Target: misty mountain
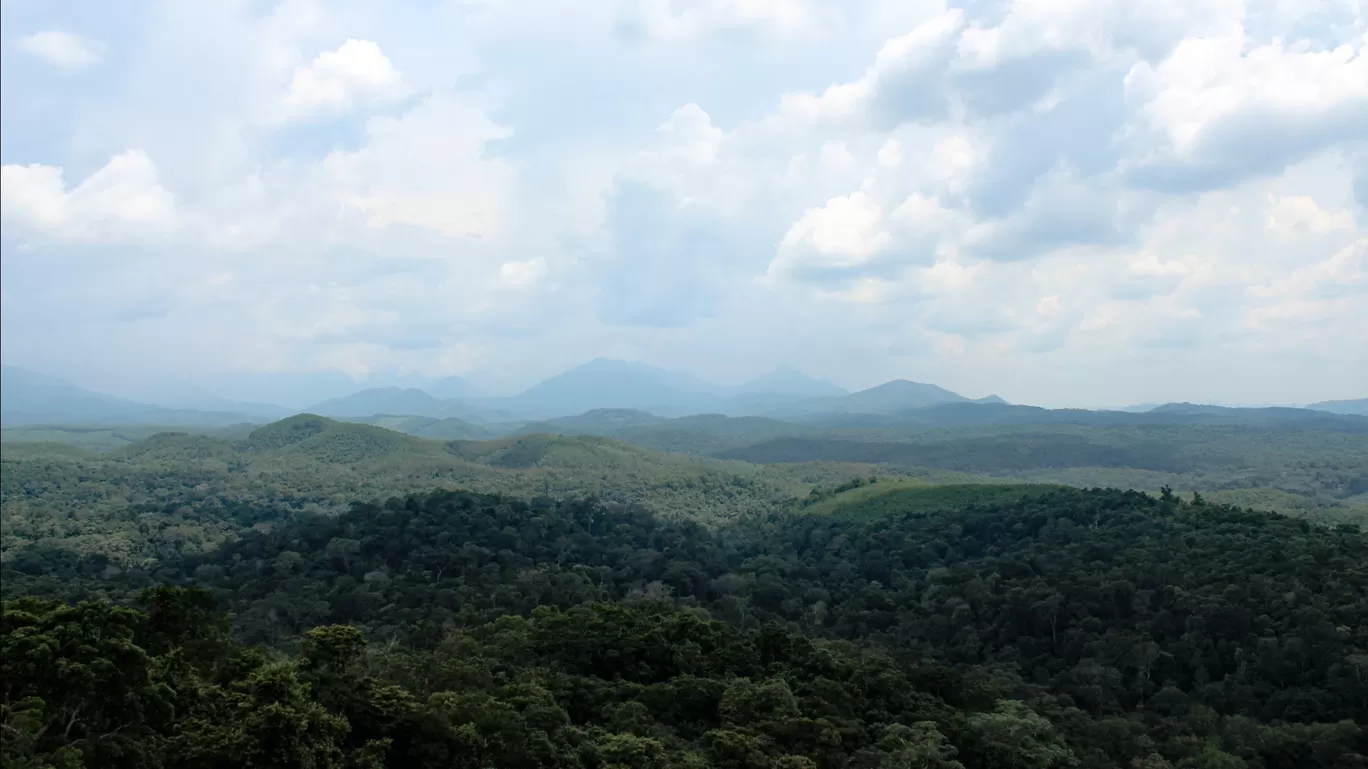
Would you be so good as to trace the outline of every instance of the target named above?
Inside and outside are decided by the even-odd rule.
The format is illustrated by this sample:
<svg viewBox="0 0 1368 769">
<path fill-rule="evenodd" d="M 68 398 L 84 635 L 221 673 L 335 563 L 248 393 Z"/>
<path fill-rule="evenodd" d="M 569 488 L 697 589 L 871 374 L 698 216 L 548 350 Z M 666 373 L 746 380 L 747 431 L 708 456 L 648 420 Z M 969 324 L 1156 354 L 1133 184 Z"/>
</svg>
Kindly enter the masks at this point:
<svg viewBox="0 0 1368 769">
<path fill-rule="evenodd" d="M 796 396 L 810 398 L 848 396 L 848 391 L 828 381 L 809 376 L 791 366 L 780 366 L 773 371 L 749 381 L 735 388 L 736 394 L 760 393 L 784 396 Z"/>
<path fill-rule="evenodd" d="M 841 397 L 832 397 L 807 400 L 786 408 L 779 409 L 769 415 L 777 418 L 816 417 L 823 415 L 848 414 L 892 414 L 947 403 L 973 403 L 971 399 L 935 385 L 899 379 Z"/>
<path fill-rule="evenodd" d="M 417 388 L 383 387 L 366 389 L 350 395 L 325 401 L 313 406 L 306 411 L 324 416 L 338 418 L 350 418 L 371 417 L 378 415 L 415 416 L 442 419 L 451 417 L 472 421 L 483 421 L 483 416 L 479 410 L 461 401 L 450 399 L 441 399 Z"/>
<path fill-rule="evenodd" d="M 1304 409 L 1273 407 L 1246 408 L 1182 404 L 1168 404 L 1143 412 L 1073 409 L 1048 409 L 1032 406 L 967 402 L 942 404 L 906 412 L 895 416 L 867 420 L 866 425 L 903 425 L 918 424 L 930 427 L 955 427 L 1001 425 L 1068 425 L 1091 426 L 1157 425 L 1223 425 L 1270 426 L 1359 431 L 1368 429 L 1368 420 L 1353 416 L 1332 414 Z M 847 418 L 844 423 L 849 426 L 855 420 Z"/>
<path fill-rule="evenodd" d="M 479 405 L 505 410 L 528 418 L 543 419 L 583 413 L 601 409 L 632 409 L 663 415 L 676 415 L 724 410 L 726 400 L 715 394 L 691 389 L 697 384 L 679 375 L 644 363 L 604 359 L 596 359 L 545 380 L 514 397 L 481 401 Z"/>
<path fill-rule="evenodd" d="M 1325 401 L 1311 404 L 1305 407 L 1306 409 L 1341 414 L 1351 415 L 1368 416 L 1368 398 L 1361 399 L 1339 400 Z"/>
<path fill-rule="evenodd" d="M 0 422 L 9 427 L 40 424 L 154 424 L 168 426 L 223 426 L 255 421 L 251 416 L 240 412 L 173 408 L 134 401 L 84 389 L 68 381 L 9 365 L 0 365 Z"/>
<path fill-rule="evenodd" d="M 161 377 L 149 380 L 141 380 L 133 373 L 133 378 L 116 384 L 112 382 L 106 389 L 116 397 L 134 402 L 150 404 L 173 409 L 239 413 L 265 420 L 276 420 L 292 415 L 297 411 L 272 403 L 239 401 L 220 396 L 201 387 L 175 378 Z"/>
</svg>

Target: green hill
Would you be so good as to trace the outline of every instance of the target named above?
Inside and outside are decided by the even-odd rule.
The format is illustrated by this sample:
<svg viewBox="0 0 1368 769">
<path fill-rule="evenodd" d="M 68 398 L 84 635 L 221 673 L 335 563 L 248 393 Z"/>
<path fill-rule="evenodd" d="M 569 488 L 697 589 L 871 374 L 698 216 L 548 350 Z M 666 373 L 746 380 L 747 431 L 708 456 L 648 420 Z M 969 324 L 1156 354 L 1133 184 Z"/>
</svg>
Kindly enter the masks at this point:
<svg viewBox="0 0 1368 769">
<path fill-rule="evenodd" d="M 1184 494 L 1199 492 L 1211 499 L 1300 515 L 1325 523 L 1351 522 L 1368 527 L 1368 434 L 1352 430 L 1263 427 L 1243 425 L 1056 426 L 1034 425 L 969 427 L 911 430 L 896 426 L 834 429 L 821 433 L 767 439 L 717 452 L 713 456 L 757 463 L 852 462 L 877 465 L 906 473 L 917 467 L 988 476 L 1008 481 L 1122 488 L 1156 492 L 1166 486 Z"/>
<path fill-rule="evenodd" d="M 893 479 L 860 484 L 852 488 L 845 488 L 833 494 L 813 496 L 801 509 L 804 513 L 814 515 L 848 515 L 871 516 L 926 514 L 960 509 L 978 505 L 999 505 L 1043 496 L 1067 487 L 1043 484 L 935 484 L 909 479 Z"/>
<path fill-rule="evenodd" d="M 662 514 L 714 521 L 773 509 L 806 495 L 815 486 L 833 486 L 855 475 L 869 475 L 871 467 L 846 463 L 807 463 L 778 468 L 663 453 L 611 439 L 586 436 L 521 436 L 489 441 L 431 441 L 370 425 L 342 422 L 314 415 L 299 415 L 258 428 L 240 440 L 182 433 L 162 433 L 109 452 L 96 455 L 40 443 L 7 444 L 0 469 L 0 543 L 6 557 L 28 548 L 62 548 L 81 553 L 100 553 L 119 563 L 134 563 L 169 553 L 203 551 L 249 528 L 282 520 L 298 511 L 340 512 L 357 499 L 380 498 L 417 489 L 468 488 L 497 493 L 598 497 L 621 504 L 643 505 Z M 269 506 L 274 512 L 264 519 L 244 506 Z"/>
<path fill-rule="evenodd" d="M 175 432 L 231 438 L 246 437 L 256 426 L 246 424 L 227 427 L 194 427 L 159 425 L 132 425 L 116 426 L 67 424 L 63 425 L 39 425 L 0 429 L 0 445 L 23 452 L 23 445 L 41 442 L 67 444 L 87 451 L 102 452 L 124 447 L 160 433 Z"/>
<path fill-rule="evenodd" d="M 370 417 L 348 420 L 377 426 L 432 440 L 481 440 L 496 437 L 488 428 L 454 417 L 442 418 L 415 416 L 374 415 Z"/>
</svg>

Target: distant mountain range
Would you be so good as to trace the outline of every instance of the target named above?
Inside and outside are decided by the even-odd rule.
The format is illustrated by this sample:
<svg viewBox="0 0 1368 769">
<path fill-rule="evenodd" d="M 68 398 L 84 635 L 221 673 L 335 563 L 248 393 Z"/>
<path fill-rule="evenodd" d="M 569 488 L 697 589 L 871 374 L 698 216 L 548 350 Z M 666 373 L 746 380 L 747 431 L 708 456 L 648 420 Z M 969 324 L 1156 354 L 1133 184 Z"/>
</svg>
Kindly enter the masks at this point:
<svg viewBox="0 0 1368 769">
<path fill-rule="evenodd" d="M 1311 404 L 1305 407 L 1308 409 L 1340 414 L 1368 416 L 1368 398 L 1360 399 L 1325 401 Z"/>
<path fill-rule="evenodd" d="M 771 411 L 768 415 L 778 417 L 807 417 L 838 414 L 855 414 L 886 415 L 951 403 L 1005 404 L 1004 400 L 994 395 L 975 400 L 934 385 L 899 379 L 858 392 L 842 396 L 809 399 Z"/>
<path fill-rule="evenodd" d="M 686 374 L 668 371 L 643 363 L 603 359 L 597 359 L 549 378 L 513 397 L 496 399 L 472 399 L 471 404 L 524 418 L 547 419 L 602 409 L 633 409 L 663 416 L 679 416 L 702 413 L 746 414 L 759 413 L 815 398 L 846 395 L 846 391 L 827 381 L 810 377 L 791 367 L 784 367 L 738 386 L 723 386 L 712 384 Z"/>
<path fill-rule="evenodd" d="M 64 380 L 8 365 L 0 365 L 0 422 L 8 427 L 54 423 L 71 424 L 150 424 L 169 426 L 222 426 L 262 420 L 240 412 L 173 408 L 137 402 L 87 390 Z"/>
<path fill-rule="evenodd" d="M 733 432 L 739 425 L 724 418 L 764 418 L 751 424 L 778 435 L 793 432 L 777 425 L 840 426 L 1014 424 L 1149 424 L 1249 422 L 1263 424 L 1341 425 L 1346 417 L 1368 415 L 1368 399 L 1322 402 L 1307 408 L 1244 408 L 1178 403 L 1121 411 L 1055 410 L 1013 405 L 996 396 L 972 399 L 933 384 L 896 380 L 853 393 L 787 366 L 737 386 L 723 386 L 642 363 L 597 359 L 549 378 L 513 397 L 486 397 L 467 381 L 453 376 L 430 385 L 440 394 L 413 387 L 370 388 L 314 404 L 303 411 L 328 417 L 381 425 L 418 435 L 460 440 L 528 432 L 615 434 L 623 430 L 686 429 L 680 419 L 711 420 L 710 425 Z M 180 408 L 143 403 L 87 390 L 64 380 L 5 365 L 0 389 L 5 427 L 51 424 L 151 425 L 208 427 L 261 422 L 294 412 L 268 404 L 236 403 L 207 393 L 176 390 L 222 408 Z"/>
</svg>

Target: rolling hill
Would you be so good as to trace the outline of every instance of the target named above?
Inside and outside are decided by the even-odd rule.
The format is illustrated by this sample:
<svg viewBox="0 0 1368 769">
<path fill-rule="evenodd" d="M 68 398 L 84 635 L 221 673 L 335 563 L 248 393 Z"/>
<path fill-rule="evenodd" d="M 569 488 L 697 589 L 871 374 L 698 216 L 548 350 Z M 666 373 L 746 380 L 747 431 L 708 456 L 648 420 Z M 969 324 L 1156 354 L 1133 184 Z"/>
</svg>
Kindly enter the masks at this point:
<svg viewBox="0 0 1368 769">
<path fill-rule="evenodd" d="M 369 417 L 354 418 L 347 421 L 373 425 L 419 437 L 435 440 L 480 440 L 498 437 L 501 433 L 488 426 L 475 424 L 455 417 L 439 418 L 433 417 L 413 416 L 374 415 Z"/>
<path fill-rule="evenodd" d="M 817 485 L 836 485 L 854 475 L 868 475 L 873 468 L 850 463 L 802 464 L 779 468 L 659 452 L 605 437 L 533 435 L 486 441 L 433 441 L 370 425 L 341 422 L 306 413 L 260 427 L 239 438 L 164 432 L 101 454 L 89 454 L 51 443 L 6 442 L 0 462 L 0 531 L 6 554 L 34 547 L 101 554 L 117 562 L 133 562 L 161 554 L 212 547 L 251 526 L 288 517 L 299 511 L 340 512 L 356 500 L 375 499 L 422 489 L 459 488 L 524 495 L 594 496 L 620 504 L 644 506 L 661 514 L 711 521 L 768 511 L 807 494 Z"/>
<path fill-rule="evenodd" d="M 526 423 L 513 430 L 513 434 L 554 433 L 559 434 L 611 435 L 626 429 L 663 424 L 671 421 L 645 411 L 633 409 L 595 409 L 576 416 L 569 416 Z"/>
</svg>

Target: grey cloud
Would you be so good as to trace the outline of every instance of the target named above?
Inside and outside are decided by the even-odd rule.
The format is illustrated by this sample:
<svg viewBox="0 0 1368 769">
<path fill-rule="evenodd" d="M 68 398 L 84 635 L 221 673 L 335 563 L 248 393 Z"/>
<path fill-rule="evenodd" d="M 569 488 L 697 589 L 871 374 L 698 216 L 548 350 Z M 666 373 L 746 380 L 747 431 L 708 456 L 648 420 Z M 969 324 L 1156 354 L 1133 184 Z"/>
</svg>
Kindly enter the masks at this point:
<svg viewBox="0 0 1368 769">
<path fill-rule="evenodd" d="M 1046 353 L 1065 348 L 1074 328 L 1070 325 L 1060 325 L 1043 332 L 1025 335 L 1019 342 L 1022 349 L 1034 353 Z"/>
<path fill-rule="evenodd" d="M 932 310 L 922 320 L 928 328 L 967 337 L 976 337 L 1001 333 L 1012 330 L 1017 325 L 1004 308 L 990 305 L 961 305 L 957 304 L 942 307 Z"/>
<path fill-rule="evenodd" d="M 1349 153 L 1346 159 L 1352 170 L 1352 188 L 1356 202 L 1363 210 L 1364 214 L 1368 216 L 1368 142 L 1355 153 Z"/>
<path fill-rule="evenodd" d="M 1147 275 L 1133 274 L 1117 280 L 1110 293 L 1112 298 L 1125 301 L 1137 301 L 1170 293 L 1181 284 L 1182 280 L 1181 276 L 1173 275 Z"/>
<path fill-rule="evenodd" d="M 1009 59 L 991 68 L 959 71 L 949 74 L 957 95 L 974 115 L 985 116 L 998 115 L 1025 109 L 1045 96 L 1067 74 L 1084 69 L 1090 62 L 1089 55 L 1081 51 L 1048 51 L 1037 54 Z"/>
<path fill-rule="evenodd" d="M 983 165 L 983 171 L 972 182 L 967 194 L 972 208 L 981 215 L 1000 217 L 1023 203 L 1037 179 L 1062 164 L 1069 166 L 1084 178 L 1100 174 L 1115 167 L 1122 155 L 1112 139 L 1125 123 L 1126 112 L 1122 82 L 1125 73 L 1115 70 L 1106 70 L 1088 74 L 1072 84 L 1060 104 L 1040 114 L 1019 114 L 1002 124 L 1001 139 Z"/>
<path fill-rule="evenodd" d="M 872 123 L 877 129 L 886 131 L 908 122 L 926 122 L 944 119 L 949 115 L 951 89 L 940 66 L 930 71 L 918 69 L 891 72 L 880 78 L 870 106 Z"/>
<path fill-rule="evenodd" d="M 311 341 L 318 344 L 341 344 L 354 343 L 373 344 L 397 351 L 411 351 L 440 349 L 452 338 L 457 327 L 453 324 L 436 321 L 412 321 L 402 320 L 394 323 L 383 322 L 358 329 L 350 328 L 345 331 L 315 335 Z"/>
<path fill-rule="evenodd" d="M 258 148 L 266 156 L 278 158 L 318 160 L 333 152 L 352 152 L 361 148 L 368 142 L 367 123 L 369 116 L 346 115 L 325 120 L 306 121 L 285 124 L 263 134 L 258 140 Z"/>
<path fill-rule="evenodd" d="M 1205 133 L 1189 159 L 1167 158 L 1141 164 L 1128 169 L 1125 178 L 1134 187 L 1169 192 L 1198 192 L 1231 185 L 1252 177 L 1279 173 L 1292 164 L 1328 147 L 1368 139 L 1368 100 L 1345 105 L 1329 114 L 1253 109 L 1224 119 Z"/>
<path fill-rule="evenodd" d="M 1116 196 L 1096 189 L 1076 186 L 1058 190 L 1044 189 L 1032 197 L 1020 211 L 996 223 L 986 237 L 971 247 L 972 252 L 979 257 L 1000 262 L 1024 261 L 1037 257 L 1051 250 L 1079 245 L 1113 245 L 1126 242 L 1130 236 L 1117 209 Z"/>
<path fill-rule="evenodd" d="M 954 0 L 946 4 L 948 8 L 958 9 L 964 12 L 966 18 L 975 24 L 986 27 L 992 27 L 1000 25 L 1007 17 L 1011 9 L 1010 3 L 999 0 Z"/>
<path fill-rule="evenodd" d="M 959 36 L 956 32 L 944 35 L 940 39 L 927 41 L 919 47 L 908 50 L 903 60 L 881 62 L 872 85 L 873 93 L 869 109 L 871 122 L 878 130 L 890 130 L 903 123 L 932 121 L 947 118 L 950 111 L 952 86 L 945 73 L 956 53 Z"/>
<path fill-rule="evenodd" d="M 632 326 L 678 327 L 715 314 L 729 275 L 745 274 L 750 261 L 762 263 L 767 251 L 762 244 L 775 242 L 765 237 L 764 228 L 747 221 L 745 228 L 698 211 L 679 207 L 669 194 L 641 183 L 621 179 L 609 197 L 607 226 L 610 236 L 608 257 L 585 264 L 599 297 L 599 315 L 609 323 Z"/>
</svg>

